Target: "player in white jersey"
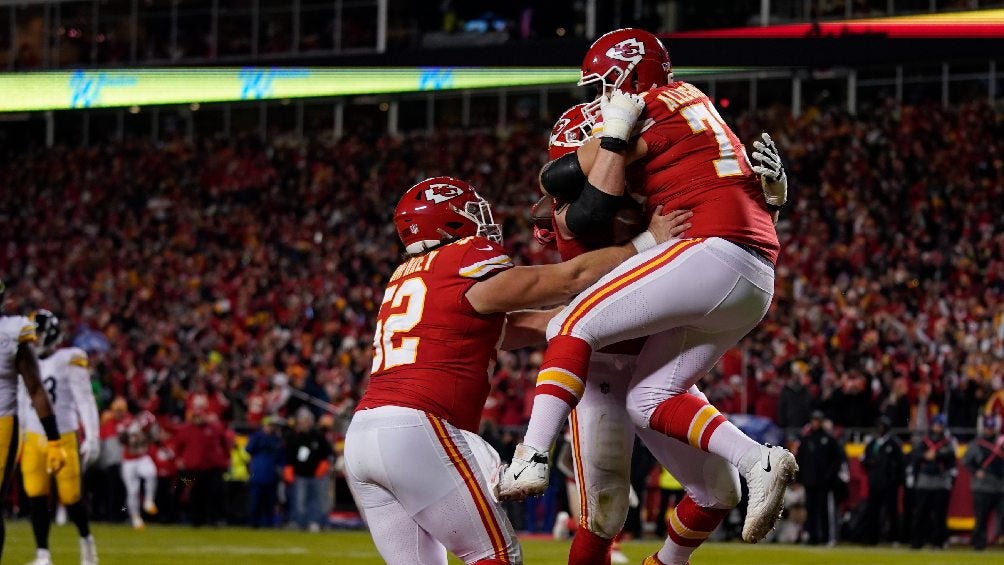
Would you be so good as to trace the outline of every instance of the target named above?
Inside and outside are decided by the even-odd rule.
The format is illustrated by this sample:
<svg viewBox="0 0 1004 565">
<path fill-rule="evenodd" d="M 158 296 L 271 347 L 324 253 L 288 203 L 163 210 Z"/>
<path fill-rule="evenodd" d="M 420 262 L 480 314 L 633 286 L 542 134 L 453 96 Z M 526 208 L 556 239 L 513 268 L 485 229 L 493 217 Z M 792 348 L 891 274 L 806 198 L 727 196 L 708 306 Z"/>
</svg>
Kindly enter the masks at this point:
<svg viewBox="0 0 1004 565">
<path fill-rule="evenodd" d="M 0 501 L 4 498 L 17 451 L 18 430 L 17 407 L 17 376 L 21 373 L 28 395 L 40 418 L 40 423 L 47 437 L 46 454 L 46 468 L 57 472 L 64 464 L 66 456 L 61 443 L 57 424 L 46 392 L 42 385 L 37 358 L 31 344 L 37 340 L 34 323 L 24 316 L 2 316 L 5 286 L 0 280 Z M 0 513 L 0 562 L 2 562 L 3 543 L 5 538 L 5 531 L 2 516 Z"/>
<path fill-rule="evenodd" d="M 19 416 L 24 428 L 21 468 L 24 489 L 28 497 L 32 527 L 36 543 L 36 559 L 28 565 L 52 565 L 48 544 L 50 527 L 49 512 L 50 486 L 55 478 L 59 503 L 63 505 L 80 533 L 81 565 L 96 565 L 98 561 L 94 539 L 90 532 L 86 506 L 81 500 L 82 467 L 86 468 L 96 460 L 100 450 L 97 406 L 91 387 L 87 355 L 83 350 L 73 347 L 58 348 L 61 335 L 58 318 L 46 310 L 38 310 L 31 318 L 37 326 L 39 363 L 43 386 L 48 394 L 59 429 L 63 431 L 60 440 L 68 456 L 66 464 L 53 474 L 45 466 L 46 441 L 43 428 L 36 412 L 31 406 L 24 386 L 19 387 Z M 75 456 L 78 451 L 77 430 L 82 426 L 85 438 L 79 448 L 80 458 Z"/>
</svg>

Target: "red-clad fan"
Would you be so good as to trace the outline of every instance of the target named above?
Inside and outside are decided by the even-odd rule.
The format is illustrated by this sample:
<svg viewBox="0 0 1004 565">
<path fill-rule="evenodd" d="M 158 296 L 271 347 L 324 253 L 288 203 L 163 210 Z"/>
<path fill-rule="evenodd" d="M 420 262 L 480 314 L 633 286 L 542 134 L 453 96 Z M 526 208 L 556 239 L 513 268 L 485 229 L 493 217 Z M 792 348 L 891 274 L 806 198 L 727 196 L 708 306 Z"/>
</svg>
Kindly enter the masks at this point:
<svg viewBox="0 0 1004 565">
<path fill-rule="evenodd" d="M 668 53 L 657 37 L 641 29 L 624 29 L 608 33 L 596 41 L 585 56 L 580 84 L 597 84 L 602 127 L 582 148 L 547 164 L 541 174 L 542 185 L 553 196 L 569 203 L 564 219 L 570 231 L 588 242 L 611 235 L 616 214 L 627 197 L 625 188 L 646 199 L 646 207 L 686 208 L 694 213 L 686 239 L 673 240 L 629 260 L 574 300 L 548 326 L 549 345 L 538 379 L 537 392 L 527 433 L 500 483 L 501 496 L 518 497 L 542 492 L 547 483 L 547 452 L 567 416 L 583 396 L 591 353 L 624 340 L 649 336 L 628 379 L 628 411 L 634 423 L 722 457 L 744 474 L 751 491 L 743 538 L 756 543 L 775 525 L 786 487 L 798 468 L 789 451 L 756 443 L 721 415 L 702 395 L 689 394 L 691 389 L 714 364 L 761 320 L 771 303 L 778 246 L 771 209 L 786 203 L 787 184 L 780 162 L 763 154 L 755 171 L 742 146 L 705 95 L 688 83 L 673 80 Z M 557 374 L 577 384 L 572 392 L 548 385 Z M 768 136 L 757 148 L 776 155 Z M 768 181 L 761 183 L 754 173 L 763 172 Z"/>
<path fill-rule="evenodd" d="M 557 265 L 516 267 L 502 246 L 501 227 L 493 223 L 490 207 L 467 182 L 449 177 L 434 177 L 416 184 L 403 195 L 395 212 L 395 225 L 409 258 L 394 272 L 385 291 L 374 334 L 374 355 L 370 385 L 361 400 L 346 435 L 345 456 L 347 478 L 383 559 L 393 565 L 444 561 L 447 549 L 468 564 L 521 564 L 521 551 L 510 523 L 491 492 L 500 456 L 476 433 L 499 346 L 516 348 L 541 339 L 540 330 L 555 311 L 505 313 L 563 303 L 649 243 L 668 240 L 676 223 L 675 216 L 656 214 L 644 237 L 626 245 L 598 250 Z"/>
</svg>

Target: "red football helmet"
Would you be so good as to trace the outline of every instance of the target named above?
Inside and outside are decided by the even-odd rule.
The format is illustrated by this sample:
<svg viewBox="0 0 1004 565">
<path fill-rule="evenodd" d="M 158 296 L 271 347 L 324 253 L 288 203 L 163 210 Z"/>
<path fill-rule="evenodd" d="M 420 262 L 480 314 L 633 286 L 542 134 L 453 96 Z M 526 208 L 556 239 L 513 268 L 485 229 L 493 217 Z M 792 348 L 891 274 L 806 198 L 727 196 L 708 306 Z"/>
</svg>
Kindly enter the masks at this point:
<svg viewBox="0 0 1004 565">
<path fill-rule="evenodd" d="M 402 197 L 395 210 L 394 221 L 399 236 L 409 254 L 416 255 L 453 240 L 471 236 L 485 237 L 497 243 L 502 244 L 501 227 L 493 222 L 490 206 L 468 182 L 451 177 L 441 176 L 423 180 L 409 189 Z"/>
<path fill-rule="evenodd" d="M 637 94 L 658 86 L 668 85 L 672 78 L 671 62 L 667 50 L 658 38 L 650 32 L 635 28 L 625 28 L 606 33 L 595 41 L 588 50 L 583 61 L 579 86 L 600 82 L 603 94 L 613 89 L 618 89 L 624 92 Z"/>
<path fill-rule="evenodd" d="M 554 160 L 570 152 L 583 145 L 590 136 L 593 128 L 599 119 L 598 110 L 598 104 L 586 103 L 580 103 L 570 108 L 563 113 L 553 127 L 548 144 L 549 159 Z"/>
</svg>

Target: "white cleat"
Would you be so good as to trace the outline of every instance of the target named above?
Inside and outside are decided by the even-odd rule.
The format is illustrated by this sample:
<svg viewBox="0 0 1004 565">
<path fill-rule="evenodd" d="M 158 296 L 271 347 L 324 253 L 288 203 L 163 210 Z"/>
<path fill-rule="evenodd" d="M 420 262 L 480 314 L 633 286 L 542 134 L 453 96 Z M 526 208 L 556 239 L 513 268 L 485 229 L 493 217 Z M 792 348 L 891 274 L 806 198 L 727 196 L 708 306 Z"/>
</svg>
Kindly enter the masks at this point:
<svg viewBox="0 0 1004 565">
<path fill-rule="evenodd" d="M 781 514 L 786 487 L 795 480 L 798 466 L 792 453 L 781 447 L 765 445 L 759 448 L 756 458 L 744 472 L 749 491 L 747 512 L 742 534 L 743 540 L 749 543 L 756 543 L 765 537 L 774 527 Z"/>
<path fill-rule="evenodd" d="M 539 451 L 520 443 L 516 448 L 512 461 L 509 465 L 504 465 L 500 470 L 500 475 L 497 487 L 497 496 L 499 500 L 521 500 L 529 496 L 537 496 L 543 494 L 548 485 L 549 477 L 548 455 Z"/>
<path fill-rule="evenodd" d="M 616 565 L 621 565 L 625 564 L 630 563 L 630 559 L 619 549 L 615 549 L 611 551 L 611 564 Z"/>
<path fill-rule="evenodd" d="M 67 512 L 65 506 L 59 504 L 56 509 L 54 522 L 58 526 L 64 526 L 67 522 Z"/>
<path fill-rule="evenodd" d="M 36 554 L 36 558 L 26 565 L 53 565 L 50 554 L 48 550 L 37 550 Z"/>
<path fill-rule="evenodd" d="M 81 565 L 98 565 L 98 558 L 95 541 L 92 535 L 87 538 L 82 538 L 79 540 L 81 560 Z"/>
</svg>

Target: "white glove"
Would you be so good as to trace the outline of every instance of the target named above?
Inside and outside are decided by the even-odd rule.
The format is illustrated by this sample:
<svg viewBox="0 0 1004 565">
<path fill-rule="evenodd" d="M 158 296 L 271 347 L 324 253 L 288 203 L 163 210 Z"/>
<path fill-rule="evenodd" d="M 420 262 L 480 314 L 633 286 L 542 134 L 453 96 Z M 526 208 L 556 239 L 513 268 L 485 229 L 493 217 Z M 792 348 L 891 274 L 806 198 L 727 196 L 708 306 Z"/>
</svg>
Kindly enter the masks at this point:
<svg viewBox="0 0 1004 565">
<path fill-rule="evenodd" d="M 97 438 L 86 438 L 81 445 L 79 449 L 83 467 L 85 469 L 97 462 L 100 454 L 100 444 Z"/>
<path fill-rule="evenodd" d="M 775 143 L 765 131 L 761 136 L 763 141 L 754 141 L 753 145 L 755 150 L 752 156 L 755 163 L 752 169 L 759 175 L 766 202 L 774 206 L 783 206 L 787 200 L 787 178 Z"/>
<path fill-rule="evenodd" d="M 605 95 L 600 101 L 600 110 L 602 118 L 602 130 L 600 134 L 603 137 L 610 137 L 627 141 L 641 113 L 645 107 L 645 101 L 641 96 L 634 94 L 628 94 L 615 89 L 608 99 Z"/>
</svg>

